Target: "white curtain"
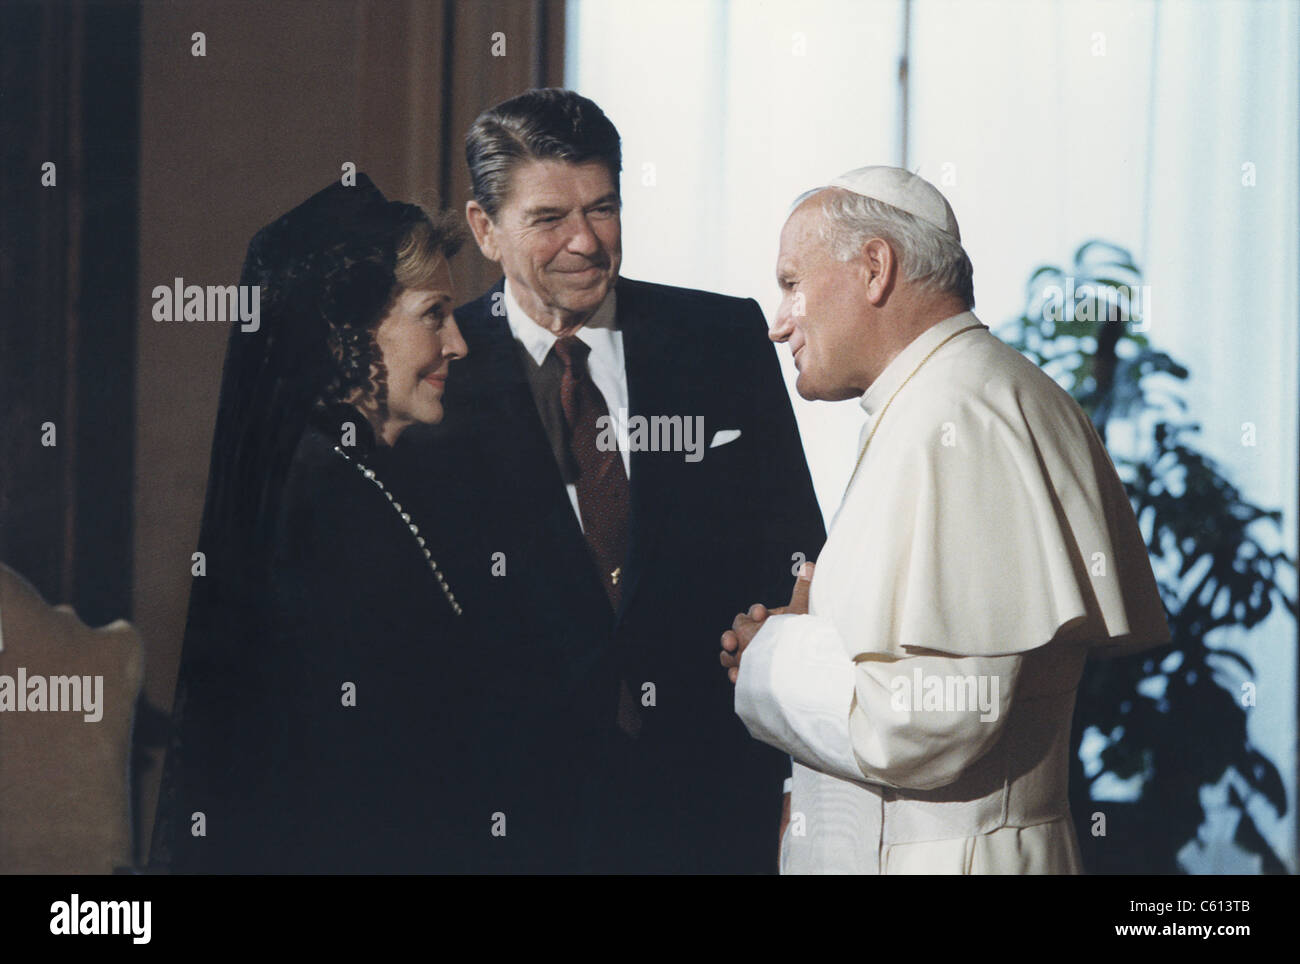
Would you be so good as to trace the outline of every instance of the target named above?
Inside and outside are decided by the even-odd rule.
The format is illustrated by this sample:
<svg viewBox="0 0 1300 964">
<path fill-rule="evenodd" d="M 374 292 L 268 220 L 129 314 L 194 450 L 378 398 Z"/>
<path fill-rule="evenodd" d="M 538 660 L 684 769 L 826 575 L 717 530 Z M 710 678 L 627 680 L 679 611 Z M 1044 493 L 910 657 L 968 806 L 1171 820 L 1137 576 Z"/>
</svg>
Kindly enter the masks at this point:
<svg viewBox="0 0 1300 964">
<path fill-rule="evenodd" d="M 567 84 L 597 101 L 619 128 L 624 144 L 624 275 L 757 298 L 771 318 L 778 300 L 774 274 L 779 232 L 793 197 L 851 167 L 894 156 L 897 150 L 897 52 L 901 34 L 901 3 L 777 2 L 570 0 Z M 822 511 L 829 522 L 851 472 L 861 411 L 854 402 L 813 405 L 793 396 Z M 796 374 L 787 352 L 780 352 L 790 386 Z"/>
<path fill-rule="evenodd" d="M 994 329 L 1020 311 L 1029 272 L 1044 262 L 1068 266 L 1078 244 L 1097 236 L 1133 249 L 1151 292 L 1149 338 L 1190 367 L 1189 414 L 1204 426 L 1200 442 L 1253 502 L 1284 510 L 1283 547 L 1296 556 L 1300 325 L 1300 4 L 1289 2 L 1069 3 L 960 0 L 778 2 L 774 0 L 570 0 L 567 83 L 600 103 L 624 135 L 625 275 L 755 297 L 771 315 L 779 299 L 772 276 L 779 232 L 793 197 L 851 167 L 902 160 L 940 187 L 954 205 L 975 270 L 976 312 Z M 1249 723 L 1250 738 L 1280 768 L 1291 802 L 1282 819 L 1252 811 L 1261 831 L 1295 871 L 1296 623 L 1279 613 L 1257 629 L 1213 641 L 1240 649 L 1256 664 L 1258 695 Z M 824 515 L 832 516 L 851 468 L 861 414 L 855 403 L 808 404 L 793 397 Z M 1212 817 L 1182 859 L 1191 872 L 1250 871 L 1228 842 L 1233 827 Z M 899 62 L 909 52 L 907 145 L 901 141 Z M 1245 423 L 1254 426 L 1255 445 L 1243 445 Z"/>
</svg>

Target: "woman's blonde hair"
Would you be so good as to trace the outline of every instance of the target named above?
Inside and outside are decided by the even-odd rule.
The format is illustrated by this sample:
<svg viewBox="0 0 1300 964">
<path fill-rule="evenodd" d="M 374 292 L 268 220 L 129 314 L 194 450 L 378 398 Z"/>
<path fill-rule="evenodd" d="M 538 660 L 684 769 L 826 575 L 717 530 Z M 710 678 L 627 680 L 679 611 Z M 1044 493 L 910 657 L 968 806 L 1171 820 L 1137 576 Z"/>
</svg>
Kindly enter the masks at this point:
<svg viewBox="0 0 1300 964">
<path fill-rule="evenodd" d="M 372 240 L 363 249 L 339 256 L 333 274 L 350 282 L 355 294 L 344 300 L 332 299 L 325 312 L 328 329 L 328 351 L 333 360 L 333 376 L 319 398 L 322 405 L 351 400 L 357 393 L 372 398 L 382 414 L 387 412 L 387 371 L 374 333 L 405 290 L 433 287 L 442 259 L 451 259 L 462 247 L 466 237 L 458 216 L 448 211 L 432 213 L 416 205 L 388 202 L 389 216 L 397 222 L 387 240 Z"/>
<path fill-rule="evenodd" d="M 424 211 L 424 217 L 414 221 L 399 241 L 396 250 L 394 276 L 397 286 L 392 295 L 394 301 L 403 290 L 430 287 L 436 274 L 440 258 L 450 260 L 462 247 L 465 237 L 457 216 L 448 211 L 434 214 Z"/>
</svg>

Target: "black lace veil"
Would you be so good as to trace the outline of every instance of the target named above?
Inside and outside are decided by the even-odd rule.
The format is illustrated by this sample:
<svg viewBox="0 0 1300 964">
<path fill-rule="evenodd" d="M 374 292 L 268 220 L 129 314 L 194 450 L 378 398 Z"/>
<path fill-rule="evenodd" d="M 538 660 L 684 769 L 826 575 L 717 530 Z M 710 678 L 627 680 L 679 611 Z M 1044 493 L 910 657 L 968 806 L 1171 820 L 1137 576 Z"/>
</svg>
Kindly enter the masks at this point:
<svg viewBox="0 0 1300 964">
<path fill-rule="evenodd" d="M 376 391 L 372 331 L 391 302 L 397 242 L 424 212 L 416 206 L 387 201 L 367 176 L 358 173 L 355 186 L 331 185 L 256 233 L 249 246 L 239 283 L 259 287 L 260 319 L 256 332 L 233 327 L 228 341 L 198 547 L 204 559 L 195 565 L 168 748 L 149 864 L 179 872 L 275 869 L 262 866 L 268 812 L 276 806 L 275 775 L 269 772 L 277 730 L 276 696 L 263 681 L 276 678 L 274 646 L 268 646 L 268 588 L 279 500 L 298 443 L 313 414 L 338 403 L 356 387 Z M 194 832 L 209 821 L 221 824 L 220 844 Z"/>
</svg>

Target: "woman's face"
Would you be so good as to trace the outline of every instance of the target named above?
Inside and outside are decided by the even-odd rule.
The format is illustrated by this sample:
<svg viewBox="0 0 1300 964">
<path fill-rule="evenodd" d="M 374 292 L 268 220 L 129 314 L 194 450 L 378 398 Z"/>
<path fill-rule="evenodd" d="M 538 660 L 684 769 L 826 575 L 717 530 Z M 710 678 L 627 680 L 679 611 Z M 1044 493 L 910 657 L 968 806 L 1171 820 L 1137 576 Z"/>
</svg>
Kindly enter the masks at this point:
<svg viewBox="0 0 1300 964">
<path fill-rule="evenodd" d="M 439 257 L 430 288 L 402 289 L 392 309 L 376 329 L 375 336 L 386 371 L 387 419 L 376 431 L 386 444 L 392 445 L 403 430 L 411 424 L 440 422 L 443 416 L 442 398 L 451 360 L 465 357 L 468 350 L 454 319 L 450 270 L 446 258 Z"/>
</svg>

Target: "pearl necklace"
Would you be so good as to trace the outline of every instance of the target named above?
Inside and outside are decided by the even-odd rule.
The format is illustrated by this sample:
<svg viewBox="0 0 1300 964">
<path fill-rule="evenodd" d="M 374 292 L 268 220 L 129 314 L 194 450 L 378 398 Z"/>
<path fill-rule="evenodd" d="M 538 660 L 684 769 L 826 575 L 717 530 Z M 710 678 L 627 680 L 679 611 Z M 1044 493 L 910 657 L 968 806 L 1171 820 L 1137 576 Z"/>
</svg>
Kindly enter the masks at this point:
<svg viewBox="0 0 1300 964">
<path fill-rule="evenodd" d="M 431 552 L 427 547 L 417 525 L 411 521 L 411 516 L 405 512 L 373 470 L 367 467 L 347 454 L 339 445 L 335 445 L 333 450 L 354 466 L 366 478 L 374 483 L 386 497 L 414 537 L 431 570 L 435 576 L 448 602 L 456 615 L 460 616 L 463 611 L 451 590 L 444 576 L 431 556 Z"/>
</svg>

